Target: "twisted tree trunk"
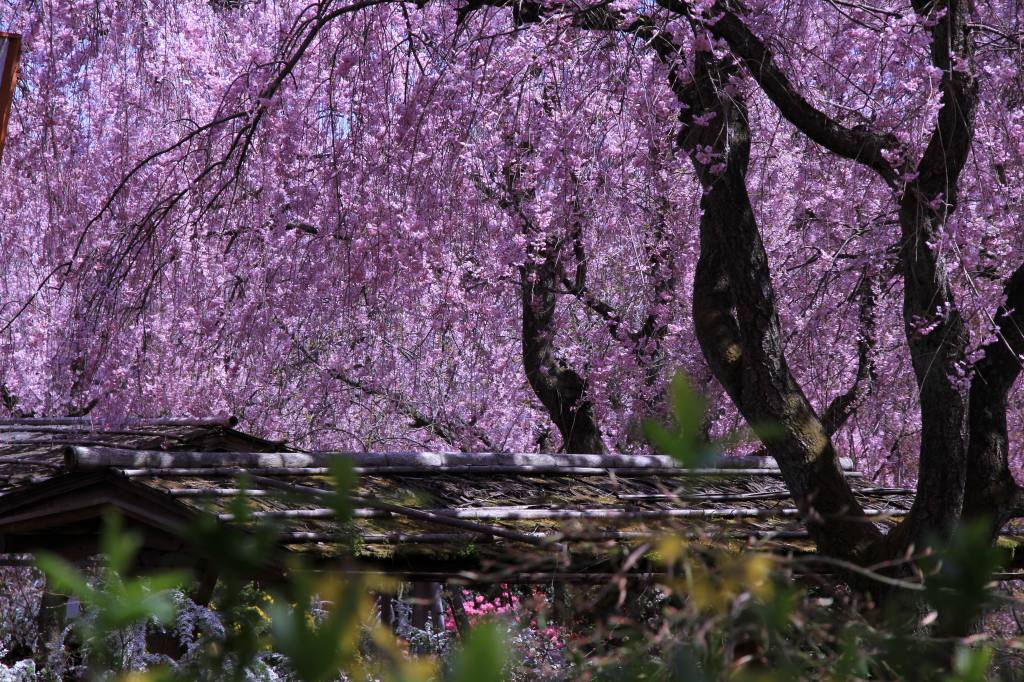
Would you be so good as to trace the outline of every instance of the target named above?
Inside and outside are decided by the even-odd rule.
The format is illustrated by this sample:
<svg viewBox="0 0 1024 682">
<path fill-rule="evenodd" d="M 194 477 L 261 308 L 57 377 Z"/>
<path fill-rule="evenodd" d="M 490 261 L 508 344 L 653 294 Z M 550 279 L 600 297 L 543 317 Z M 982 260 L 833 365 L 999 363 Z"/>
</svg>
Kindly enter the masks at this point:
<svg viewBox="0 0 1024 682">
<path fill-rule="evenodd" d="M 881 538 L 879 533 L 867 519 L 844 477 L 828 433 L 790 371 L 785 358 L 767 256 L 750 204 L 745 182 L 750 145 L 746 108 L 738 95 L 726 96 L 722 88 L 728 76 L 728 66 L 704 52 L 697 56 L 694 98 L 685 112 L 682 148 L 712 150 L 712 154 L 693 155 L 693 163 L 702 183 L 701 253 L 695 277 L 694 320 L 698 339 L 714 373 L 777 462 L 821 552 L 857 558 Z M 691 116 L 706 116 L 713 113 L 710 125 L 693 125 Z"/>
</svg>

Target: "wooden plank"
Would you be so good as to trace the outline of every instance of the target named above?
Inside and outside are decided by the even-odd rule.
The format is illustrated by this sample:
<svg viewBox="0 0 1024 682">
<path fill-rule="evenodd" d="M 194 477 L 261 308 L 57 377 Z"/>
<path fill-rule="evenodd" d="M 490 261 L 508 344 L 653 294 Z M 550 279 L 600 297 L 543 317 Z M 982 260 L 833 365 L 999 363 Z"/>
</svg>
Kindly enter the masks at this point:
<svg viewBox="0 0 1024 682">
<path fill-rule="evenodd" d="M 442 532 L 393 532 L 389 533 L 364 533 L 357 535 L 360 541 L 367 544 L 408 545 L 431 544 L 487 544 L 501 541 L 497 538 L 476 533 Z M 527 533 L 541 539 L 555 539 L 568 542 L 596 542 L 644 540 L 651 540 L 671 535 L 679 535 L 678 531 L 667 529 L 661 532 L 653 531 L 628 531 L 606 530 L 587 532 L 563 532 L 559 533 L 531 532 Z M 688 540 L 725 538 L 732 539 L 809 539 L 807 531 L 797 530 L 762 531 L 755 530 L 745 531 L 738 530 L 719 534 L 688 532 L 683 534 Z M 307 544 L 338 543 L 347 539 L 339 533 L 308 531 L 284 532 L 280 537 L 284 544 Z"/>
<path fill-rule="evenodd" d="M 354 467 L 354 473 L 364 476 L 393 477 L 426 477 L 434 475 L 532 476 L 570 476 L 574 477 L 613 476 L 628 478 L 672 477 L 676 478 L 758 476 L 781 477 L 781 471 L 776 469 L 730 469 L 632 468 L 548 467 L 511 466 L 507 467 Z M 119 469 L 127 476 L 133 478 L 162 478 L 195 477 L 213 478 L 234 477 L 246 474 L 265 476 L 298 477 L 329 476 L 330 470 L 326 467 L 232 467 L 156 467 Z M 844 474 L 849 478 L 861 478 L 862 474 L 856 471 L 849 471 Z"/>
<path fill-rule="evenodd" d="M 162 490 L 173 497 L 200 498 L 235 497 L 245 494 L 248 497 L 263 497 L 273 494 L 269 491 L 256 489 L 230 488 L 210 487 L 212 488 L 190 488 L 170 489 Z"/>
<path fill-rule="evenodd" d="M 0 437 L 5 444 L 13 434 L 32 434 L 62 436 L 73 444 L 90 445 L 87 441 L 88 437 L 137 437 L 151 440 L 160 439 L 175 441 L 185 441 L 194 437 L 194 432 L 186 432 L 182 434 L 169 433 L 164 431 L 126 428 L 105 428 L 102 424 L 62 425 L 30 425 L 0 425 Z M 99 446 L 111 446 L 111 441 L 95 443 Z M 52 442 L 50 441 L 35 441 L 39 442 Z"/>
<path fill-rule="evenodd" d="M 238 467 L 199 467 L 195 468 L 158 468 L 120 469 L 121 473 L 130 478 L 178 478 L 182 477 L 197 478 L 212 478 L 237 477 L 243 474 L 248 474 L 265 476 L 304 477 L 326 476 L 331 472 L 325 467 L 255 467 L 242 469 Z"/>
<path fill-rule="evenodd" d="M 387 477 L 400 476 L 459 475 L 479 475 L 496 476 L 505 475 L 528 476 L 607 476 L 611 475 L 623 477 L 678 477 L 781 476 L 781 470 L 774 468 L 739 468 L 727 467 L 688 469 L 676 467 L 604 467 L 546 466 L 517 465 L 519 466 L 447 466 L 425 467 L 354 467 L 355 472 L 361 475 Z M 843 473 L 849 478 L 858 478 L 863 475 L 859 472 L 850 470 Z"/>
<path fill-rule="evenodd" d="M 666 572 L 641 572 L 627 573 L 621 576 L 608 572 L 565 572 L 551 571 L 486 573 L 466 571 L 458 572 L 434 571 L 420 571 L 409 569 L 395 569 L 393 570 L 345 570 L 340 573 L 349 577 L 370 577 L 391 576 L 400 577 L 409 581 L 427 581 L 458 585 L 526 584 L 574 583 L 579 584 L 605 584 L 620 577 L 630 582 L 647 582 L 672 577 Z"/>
<path fill-rule="evenodd" d="M 702 493 L 698 494 L 684 493 L 648 493 L 632 494 L 624 493 L 615 495 L 618 500 L 641 501 L 673 500 L 703 502 L 727 502 L 757 500 L 783 500 L 792 498 L 790 491 L 771 491 L 769 492 L 743 493 Z M 857 488 L 853 490 L 854 494 L 865 496 L 885 496 L 914 495 L 916 490 L 908 488 L 876 488 Z"/>
</svg>

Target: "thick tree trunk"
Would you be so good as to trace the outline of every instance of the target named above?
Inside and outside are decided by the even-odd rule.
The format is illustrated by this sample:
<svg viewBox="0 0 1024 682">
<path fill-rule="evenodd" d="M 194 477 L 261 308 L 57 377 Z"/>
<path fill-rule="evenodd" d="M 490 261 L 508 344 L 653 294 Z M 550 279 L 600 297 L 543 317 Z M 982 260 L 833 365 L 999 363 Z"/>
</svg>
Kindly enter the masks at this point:
<svg viewBox="0 0 1024 682">
<path fill-rule="evenodd" d="M 968 156 L 973 135 L 977 88 L 969 67 L 973 64 L 973 46 L 967 23 L 967 7 L 962 0 L 943 2 L 913 0 L 914 10 L 923 17 L 937 18 L 931 29 L 932 63 L 943 72 L 941 87 L 944 100 L 928 145 L 902 195 L 899 209 L 904 277 L 903 317 L 912 362 L 918 385 L 921 414 L 921 437 L 917 494 L 909 517 L 891 535 L 890 544 L 897 552 L 912 544 L 920 544 L 927 536 L 950 537 L 961 517 L 967 473 L 968 428 L 967 423 L 968 399 L 959 379 L 966 369 L 967 332 L 954 299 L 941 250 L 936 246 L 942 229 L 957 204 L 958 180 Z"/>
<path fill-rule="evenodd" d="M 911 544 L 919 544 L 928 535 L 949 538 L 961 516 L 966 475 L 967 428 L 967 397 L 956 381 L 956 373 L 964 371 L 967 333 L 950 291 L 944 263 L 926 242 L 935 234 L 936 222 L 916 196 L 904 197 L 900 212 L 903 229 L 904 295 L 903 313 L 911 359 L 918 385 L 921 416 L 921 435 L 917 492 L 910 516 L 892 535 L 889 543 L 898 550 Z"/>
<path fill-rule="evenodd" d="M 690 20 L 697 30 L 708 30 L 724 41 L 787 120 L 830 152 L 872 168 L 898 195 L 904 277 L 904 316 L 910 354 L 920 392 L 922 431 L 918 494 L 909 519 L 869 553 L 896 553 L 932 534 L 947 538 L 961 518 L 968 475 L 968 399 L 963 388 L 967 334 L 949 286 L 947 268 L 935 244 L 957 200 L 958 180 L 971 145 L 977 96 L 966 0 L 911 0 L 916 13 L 925 18 L 931 34 L 931 61 L 942 73 L 942 103 L 934 130 L 919 164 L 891 160 L 905 149 L 897 137 L 861 126 L 847 127 L 806 100 L 777 64 L 767 45 L 742 22 L 740 4 L 720 0 L 703 15 L 695 17 L 689 4 L 675 0 L 657 0 L 659 5 Z M 600 30 L 626 30 L 644 38 L 669 68 L 670 87 L 684 105 L 684 125 L 697 114 L 714 114 L 709 122 L 684 126 L 680 147 L 692 154 L 703 185 L 702 254 L 696 275 L 694 313 L 699 339 L 712 369 L 750 424 L 773 423 L 777 430 L 760 430 L 768 450 L 777 459 L 822 551 L 858 557 L 880 536 L 863 522 L 851 491 L 839 474 L 829 435 L 837 422 L 829 409 L 827 425 L 817 417 L 785 363 L 766 256 L 744 186 L 750 137 L 740 94 L 724 95 L 724 64 L 708 53 L 696 53 L 696 88 L 677 69 L 679 51 L 669 35 L 640 20 L 623 29 L 616 15 L 601 14 L 602 21 L 581 23 Z M 999 443 L 1006 406 L 979 385 L 972 397 L 972 430 L 983 434 L 975 448 L 989 453 L 970 476 L 980 491 L 995 484 L 1011 490 L 1000 466 Z"/>
<path fill-rule="evenodd" d="M 745 109 L 738 95 L 726 96 L 722 90 L 727 73 L 723 64 L 704 52 L 697 57 L 696 97 L 685 115 L 715 114 L 709 125 L 686 125 L 681 141 L 684 149 L 712 148 L 711 158 L 692 157 L 702 183 L 701 253 L 695 277 L 694 318 L 698 339 L 713 371 L 743 415 L 755 429 L 778 464 L 821 553 L 857 558 L 881 537 L 867 519 L 843 475 L 828 433 L 791 373 L 785 359 L 767 257 L 752 210 L 745 183 L 750 141 Z"/>
</svg>

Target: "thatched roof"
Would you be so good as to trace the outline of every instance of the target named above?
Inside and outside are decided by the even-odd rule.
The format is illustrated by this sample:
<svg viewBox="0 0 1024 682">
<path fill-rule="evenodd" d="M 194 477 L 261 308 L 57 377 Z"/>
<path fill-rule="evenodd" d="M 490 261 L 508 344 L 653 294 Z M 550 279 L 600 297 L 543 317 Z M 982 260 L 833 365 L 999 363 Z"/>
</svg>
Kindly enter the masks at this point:
<svg viewBox="0 0 1024 682">
<path fill-rule="evenodd" d="M 135 449 L 174 450 L 193 449 L 213 451 L 220 450 L 268 451 L 286 449 L 285 443 L 266 440 L 234 429 L 238 419 L 232 417 L 201 419 L 133 419 L 120 424 L 99 424 L 86 417 L 0 419 L 0 495 L 27 482 L 49 478 L 63 469 L 64 451 L 68 445 L 99 445 Z"/>
<path fill-rule="evenodd" d="M 188 551 L 180 541 L 179 528 L 197 514 L 216 514 L 224 523 L 233 523 L 228 505 L 245 487 L 256 516 L 279 524 L 282 553 L 300 552 L 314 561 L 336 562 L 339 557 L 358 559 L 358 568 L 422 578 L 519 581 L 584 580 L 609 575 L 640 542 L 670 530 L 695 539 L 712 538 L 739 546 L 768 543 L 773 549 L 800 552 L 810 547 L 775 463 L 764 457 L 723 457 L 706 469 L 682 470 L 670 458 L 657 456 L 463 453 L 318 453 L 298 451 L 236 431 L 227 421 L 134 421 L 106 430 L 91 427 L 86 421 L 20 420 L 0 424 L 0 551 L 31 551 L 37 547 L 86 555 L 102 506 L 117 506 L 129 521 L 147 531 L 147 550 L 158 554 Z M 911 490 L 875 488 L 843 462 L 862 503 L 881 523 L 906 513 L 912 500 Z M 342 527 L 329 503 L 328 467 L 334 458 L 348 459 L 359 475 L 352 522 Z M 655 570 L 643 561 L 633 561 L 635 572 Z"/>
</svg>

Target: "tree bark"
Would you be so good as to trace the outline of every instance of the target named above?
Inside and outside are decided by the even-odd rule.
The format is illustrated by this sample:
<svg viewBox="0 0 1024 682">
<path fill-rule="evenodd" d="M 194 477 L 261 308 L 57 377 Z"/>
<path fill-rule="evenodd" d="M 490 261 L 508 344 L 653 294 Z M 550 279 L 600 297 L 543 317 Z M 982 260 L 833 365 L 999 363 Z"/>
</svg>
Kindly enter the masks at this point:
<svg viewBox="0 0 1024 682">
<path fill-rule="evenodd" d="M 856 558 L 881 537 L 866 517 L 843 475 L 828 434 L 787 366 L 767 258 L 745 186 L 750 140 L 747 113 L 740 95 L 726 96 L 722 89 L 729 75 L 726 65 L 704 52 L 696 57 L 695 97 L 684 112 L 683 149 L 713 150 L 709 156 L 693 154 L 693 164 L 703 184 L 700 257 L 695 275 L 694 320 L 699 343 L 713 371 L 743 415 L 756 431 L 777 463 L 821 553 Z M 709 125 L 694 124 L 691 116 L 714 114 Z"/>
<path fill-rule="evenodd" d="M 984 356 L 975 366 L 969 394 L 969 445 L 964 507 L 964 518 L 981 519 L 988 523 L 993 539 L 1008 520 L 1024 512 L 1024 497 L 1009 468 L 1008 457 L 1007 401 L 1010 390 L 1021 372 L 1021 356 L 1024 352 L 1024 265 L 1020 265 L 1003 286 L 1007 301 L 995 312 L 996 338 L 983 347 Z"/>
<path fill-rule="evenodd" d="M 562 449 L 568 453 L 602 453 L 606 451 L 591 401 L 587 396 L 587 385 L 585 379 L 557 355 L 555 342 L 556 330 L 555 317 L 557 301 L 557 289 L 565 267 L 561 260 L 562 242 L 554 235 L 541 235 L 529 219 L 519 211 L 528 245 L 525 262 L 520 269 L 520 289 L 522 308 L 522 349 L 524 370 L 529 384 L 559 430 L 563 440 Z M 514 188 L 510 188 L 510 194 L 514 194 Z"/>
<path fill-rule="evenodd" d="M 859 332 L 857 341 L 858 361 L 855 377 L 853 383 L 848 390 L 832 399 L 822 414 L 821 421 L 826 432 L 830 438 L 842 428 L 868 394 L 873 390 L 877 377 L 872 355 L 875 343 L 875 300 L 871 278 L 865 270 L 858 283 L 855 292 L 858 305 Z"/>
<path fill-rule="evenodd" d="M 49 580 L 42 591 L 39 610 L 36 622 L 37 630 L 37 650 L 34 658 L 37 665 L 40 669 L 47 667 L 49 657 L 60 644 L 67 621 L 68 596 L 48 591 Z"/>
<path fill-rule="evenodd" d="M 967 419 L 968 399 L 957 378 L 965 373 L 968 334 L 952 293 L 943 256 L 934 243 L 956 205 L 960 173 L 966 161 L 973 135 L 977 90 L 973 76 L 959 64 L 973 65 L 973 48 L 967 23 L 967 8 L 962 0 L 945 2 L 913 1 L 914 10 L 923 16 L 934 16 L 941 10 L 946 11 L 932 26 L 932 63 L 943 71 L 941 86 L 943 98 L 936 125 L 915 171 L 916 177 L 906 184 L 899 205 L 904 283 L 903 317 L 912 362 L 919 389 L 921 432 L 917 496 L 907 520 L 892 533 L 891 543 L 898 552 L 911 543 L 920 544 L 928 534 L 948 539 L 961 518 L 966 480 L 968 437 Z"/>
<path fill-rule="evenodd" d="M 658 5 L 689 20 L 696 30 L 706 30 L 727 42 L 731 51 L 787 120 L 826 150 L 874 169 L 898 198 L 904 285 L 903 315 L 910 354 L 920 392 L 922 432 L 918 492 L 910 517 L 881 544 L 878 531 L 864 523 L 851 491 L 839 472 L 829 433 L 836 421 L 831 414 L 826 425 L 817 417 L 785 363 L 767 260 L 746 192 L 745 179 L 750 140 L 741 95 L 720 96 L 726 77 L 723 63 L 702 52 L 695 55 L 697 88 L 691 87 L 676 69 L 680 52 L 669 36 L 642 17 L 625 27 L 617 13 L 595 10 L 575 22 L 585 28 L 626 31 L 643 38 L 669 67 L 669 85 L 684 105 L 681 147 L 695 153 L 694 163 L 704 186 L 700 260 L 695 278 L 694 316 L 699 341 L 713 371 L 748 422 L 753 425 L 780 466 L 822 552 L 851 556 L 865 555 L 868 545 L 879 544 L 871 552 L 896 553 L 932 534 L 947 538 L 961 517 L 967 477 L 968 403 L 961 378 L 966 370 L 967 333 L 949 285 L 947 268 L 934 244 L 956 203 L 958 179 L 969 152 L 978 91 L 972 74 L 973 44 L 967 21 L 966 0 L 913 0 L 914 11 L 930 21 L 932 63 L 942 71 L 942 108 L 924 154 L 915 166 L 905 159 L 890 160 L 905 151 L 897 137 L 862 126 L 846 126 L 808 102 L 776 63 L 770 48 L 741 21 L 742 5 L 732 0 L 720 0 L 699 17 L 685 0 L 657 0 Z M 696 113 L 713 114 L 710 123 L 692 124 Z M 506 4 L 508 0 L 479 0 L 473 5 Z M 765 429 L 764 423 L 773 423 L 779 430 Z"/>
</svg>

